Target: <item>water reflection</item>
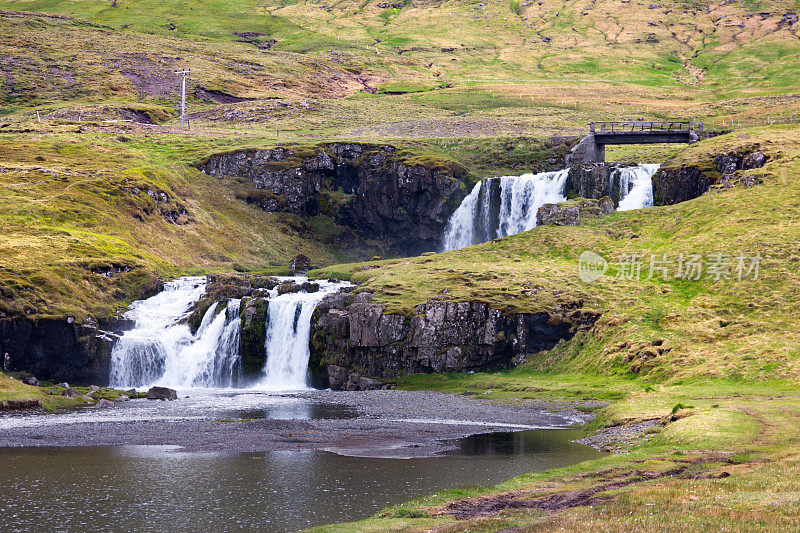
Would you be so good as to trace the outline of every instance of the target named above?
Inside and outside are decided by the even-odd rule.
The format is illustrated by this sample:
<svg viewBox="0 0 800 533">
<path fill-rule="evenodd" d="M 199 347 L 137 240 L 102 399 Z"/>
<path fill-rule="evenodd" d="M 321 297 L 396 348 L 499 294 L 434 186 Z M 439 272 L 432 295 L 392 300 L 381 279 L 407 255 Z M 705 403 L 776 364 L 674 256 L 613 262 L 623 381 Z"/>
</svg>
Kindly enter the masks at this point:
<svg viewBox="0 0 800 533">
<path fill-rule="evenodd" d="M 232 412 L 233 417 L 241 419 L 311 420 L 334 419 L 350 419 L 358 417 L 358 411 L 354 408 L 346 405 L 318 402 L 313 403 L 297 402 L 293 403 L 256 409 L 239 410 Z"/>
<path fill-rule="evenodd" d="M 581 430 L 569 429 L 547 429 L 539 430 L 478 434 L 460 440 L 458 453 L 466 455 L 492 455 L 499 454 L 504 455 L 530 453 L 547 453 L 568 447 L 574 441 L 581 438 L 585 435 Z"/>
<path fill-rule="evenodd" d="M 294 531 L 325 523 L 359 519 L 373 514 L 383 507 L 450 487 L 493 484 L 523 473 L 565 466 L 603 455 L 593 449 L 569 442 L 580 433 L 570 430 L 541 430 L 489 435 L 481 435 L 461 440 L 461 454 L 430 458 L 405 460 L 346 457 L 324 452 L 296 451 L 227 455 L 187 452 L 168 446 L 134 446 L 71 448 L 0 449 L 0 486 L 14 498 L 0 498 L 0 515 L 6 528 L 23 531 L 62 530 L 179 531 L 254 530 L 272 532 Z"/>
</svg>

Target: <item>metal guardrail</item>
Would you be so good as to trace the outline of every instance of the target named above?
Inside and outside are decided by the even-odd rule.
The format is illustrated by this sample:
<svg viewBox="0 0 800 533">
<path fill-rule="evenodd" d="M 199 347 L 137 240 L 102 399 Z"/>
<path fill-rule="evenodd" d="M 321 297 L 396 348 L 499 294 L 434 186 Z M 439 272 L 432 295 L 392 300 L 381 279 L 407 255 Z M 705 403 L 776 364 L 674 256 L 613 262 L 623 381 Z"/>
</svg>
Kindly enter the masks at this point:
<svg viewBox="0 0 800 533">
<path fill-rule="evenodd" d="M 670 122 L 636 121 L 604 121 L 602 122 L 592 122 L 589 124 L 591 133 L 613 133 L 656 132 L 660 133 L 669 132 L 683 133 L 696 130 L 703 131 L 703 123 L 696 123 L 692 121 Z"/>
</svg>

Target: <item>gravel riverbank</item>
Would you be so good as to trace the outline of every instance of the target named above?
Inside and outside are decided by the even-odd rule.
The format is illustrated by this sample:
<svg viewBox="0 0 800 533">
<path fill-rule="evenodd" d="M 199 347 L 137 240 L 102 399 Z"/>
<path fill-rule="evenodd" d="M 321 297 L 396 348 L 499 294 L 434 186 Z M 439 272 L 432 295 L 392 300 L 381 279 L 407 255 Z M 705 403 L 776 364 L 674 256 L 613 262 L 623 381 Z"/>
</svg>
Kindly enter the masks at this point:
<svg viewBox="0 0 800 533">
<path fill-rule="evenodd" d="M 310 391 L 291 394 L 270 394 L 253 391 L 203 391 L 181 391 L 179 400 L 173 402 L 129 401 L 108 409 L 86 408 L 55 414 L 0 417 L 0 447 L 135 445 L 177 445 L 189 451 L 232 453 L 289 450 L 323 450 L 351 456 L 404 458 L 432 456 L 457 449 L 456 439 L 478 433 L 573 426 L 587 422 L 592 416 L 575 409 L 577 405 L 527 401 L 491 401 L 427 391 L 375 391 L 353 392 Z"/>
</svg>

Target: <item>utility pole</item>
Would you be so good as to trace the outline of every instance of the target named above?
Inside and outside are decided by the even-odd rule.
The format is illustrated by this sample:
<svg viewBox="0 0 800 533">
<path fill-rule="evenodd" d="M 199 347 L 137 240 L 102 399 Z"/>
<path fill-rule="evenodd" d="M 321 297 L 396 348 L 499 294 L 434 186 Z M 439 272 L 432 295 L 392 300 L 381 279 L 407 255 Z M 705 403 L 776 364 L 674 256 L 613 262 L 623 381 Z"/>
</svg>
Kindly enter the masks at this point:
<svg viewBox="0 0 800 533">
<path fill-rule="evenodd" d="M 190 69 L 183 69 L 185 70 L 176 71 L 175 74 L 182 75 L 182 89 L 181 112 L 181 126 L 184 127 L 185 125 L 185 107 L 186 85 L 186 76 L 190 73 Z"/>
</svg>

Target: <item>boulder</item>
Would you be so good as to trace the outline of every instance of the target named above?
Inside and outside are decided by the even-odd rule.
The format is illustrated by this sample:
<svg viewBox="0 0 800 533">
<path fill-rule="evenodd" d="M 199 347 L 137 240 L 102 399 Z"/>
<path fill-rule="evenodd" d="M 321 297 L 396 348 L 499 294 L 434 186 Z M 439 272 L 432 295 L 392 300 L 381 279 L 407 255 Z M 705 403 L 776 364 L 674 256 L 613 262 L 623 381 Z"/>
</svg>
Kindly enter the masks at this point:
<svg viewBox="0 0 800 533">
<path fill-rule="evenodd" d="M 66 382 L 60 382 L 62 383 L 58 383 L 57 386 L 62 388 L 69 389 L 70 387 L 68 383 Z"/>
<path fill-rule="evenodd" d="M 313 282 L 305 282 L 301 284 L 301 288 L 304 292 L 309 293 L 314 293 L 319 291 L 320 287 L 321 286 L 317 283 Z"/>
<path fill-rule="evenodd" d="M 137 391 L 134 389 L 130 389 L 123 392 L 129 397 L 134 399 L 138 397 Z"/>
<path fill-rule="evenodd" d="M 311 269 L 311 260 L 306 255 L 302 254 L 298 254 L 290 261 L 290 271 L 292 275 L 300 275 L 304 274 Z"/>
<path fill-rule="evenodd" d="M 113 407 L 115 406 L 114 402 L 111 401 L 106 399 L 100 399 L 95 405 L 96 408 L 108 408 Z"/>
<path fill-rule="evenodd" d="M 95 385 L 90 385 L 92 386 L 88 387 L 88 392 L 91 393 L 98 392 L 100 389 L 101 388 Z"/>
<path fill-rule="evenodd" d="M 149 388 L 147 395 L 148 400 L 177 400 L 177 392 L 173 389 L 165 387 L 156 387 L 158 386 Z"/>
<path fill-rule="evenodd" d="M 72 398 L 81 396 L 81 394 L 71 388 L 67 388 L 61 392 L 62 397 L 63 396 Z"/>
<path fill-rule="evenodd" d="M 129 401 L 130 397 L 125 394 L 121 394 L 113 401 L 118 402 L 122 402 Z"/>
<path fill-rule="evenodd" d="M 27 373 L 24 373 L 19 376 L 20 381 L 28 385 L 34 386 L 38 386 L 39 382 L 37 378 L 31 374 Z"/>
<path fill-rule="evenodd" d="M 382 389 L 384 385 L 382 381 L 377 379 L 365 377 L 361 377 L 359 380 L 359 389 L 364 391 L 369 390 L 378 390 Z"/>
<path fill-rule="evenodd" d="M 329 385 L 332 390 L 341 390 L 347 387 L 348 380 L 348 370 L 342 367 L 334 365 L 328 365 L 327 370 Z"/>
<path fill-rule="evenodd" d="M 766 163 L 768 159 L 766 155 L 759 151 L 751 153 L 744 157 L 741 164 L 741 168 L 745 170 L 759 168 L 763 167 Z"/>
<path fill-rule="evenodd" d="M 279 295 L 291 293 L 295 293 L 299 292 L 303 289 L 301 285 L 293 281 L 285 281 L 278 286 L 278 293 Z"/>
</svg>

